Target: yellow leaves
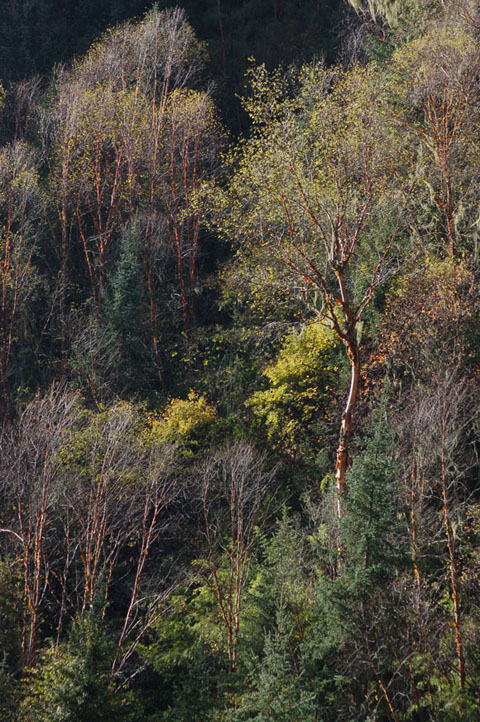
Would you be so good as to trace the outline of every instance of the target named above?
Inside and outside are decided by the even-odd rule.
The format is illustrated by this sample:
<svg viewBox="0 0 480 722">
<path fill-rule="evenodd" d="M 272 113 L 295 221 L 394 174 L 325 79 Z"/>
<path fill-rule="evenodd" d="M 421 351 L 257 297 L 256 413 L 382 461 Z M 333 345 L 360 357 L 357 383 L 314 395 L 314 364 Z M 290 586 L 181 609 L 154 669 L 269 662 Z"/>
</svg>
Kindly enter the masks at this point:
<svg viewBox="0 0 480 722">
<path fill-rule="evenodd" d="M 263 67 L 254 71 L 254 91 L 249 107 L 260 125 L 250 140 L 241 144 L 231 158 L 235 172 L 226 195 L 221 230 L 249 246 L 253 243 L 275 253 L 278 259 L 296 268 L 306 284 L 314 287 L 317 282 L 310 273 L 305 258 L 312 259 L 317 267 L 330 258 L 332 230 L 340 246 L 347 247 L 360 224 L 363 232 L 374 218 L 396 202 L 396 195 L 391 192 L 392 174 L 397 171 L 394 134 L 380 84 L 372 70 L 359 67 L 327 69 L 317 62 L 301 69 L 294 80 L 271 76 Z M 292 94 L 287 84 L 292 80 L 296 92 Z"/>
<path fill-rule="evenodd" d="M 280 122 L 289 116 L 295 106 L 295 102 L 288 94 L 288 83 L 286 77 L 279 69 L 269 72 L 264 65 L 256 67 L 250 67 L 247 71 L 246 75 L 252 94 L 243 100 L 243 104 L 250 117 L 257 132 L 266 126 L 271 126 L 272 122 Z"/>
<path fill-rule="evenodd" d="M 167 406 L 161 418 L 152 419 L 150 436 L 153 441 L 172 443 L 189 440 L 198 432 L 212 424 L 216 418 L 216 409 L 208 403 L 204 397 L 191 390 L 187 399 L 173 399 Z"/>
<path fill-rule="evenodd" d="M 313 323 L 306 327 L 301 333 L 295 332 L 286 337 L 276 364 L 267 368 L 264 373 L 275 386 L 287 379 L 303 375 L 318 364 L 320 360 L 326 361 L 336 347 L 338 343 L 331 329 L 317 323 Z"/>
<path fill-rule="evenodd" d="M 328 405 L 328 397 L 335 383 L 337 367 L 334 363 L 339 343 L 331 330 L 319 324 L 309 324 L 302 332 L 293 332 L 287 336 L 275 362 L 263 371 L 270 384 L 266 390 L 255 392 L 246 403 L 257 417 L 263 421 L 270 437 L 280 439 L 282 444 L 294 449 L 302 435 L 306 433 L 306 426 L 315 422 L 326 411 L 322 408 Z"/>
</svg>

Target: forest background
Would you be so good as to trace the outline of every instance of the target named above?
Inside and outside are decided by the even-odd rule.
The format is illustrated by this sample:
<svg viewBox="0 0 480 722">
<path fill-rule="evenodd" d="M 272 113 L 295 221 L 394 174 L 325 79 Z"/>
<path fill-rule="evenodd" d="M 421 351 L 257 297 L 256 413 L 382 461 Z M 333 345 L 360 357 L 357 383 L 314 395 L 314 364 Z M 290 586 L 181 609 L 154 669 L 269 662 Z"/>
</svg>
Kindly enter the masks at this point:
<svg viewBox="0 0 480 722">
<path fill-rule="evenodd" d="M 183 9 L 132 0 L 2 2 L 0 123 L 0 718 L 6 722 L 238 720 L 320 722 L 480 720 L 479 256 L 480 184 L 480 12 L 474 0 L 304 0 L 185 2 Z"/>
</svg>

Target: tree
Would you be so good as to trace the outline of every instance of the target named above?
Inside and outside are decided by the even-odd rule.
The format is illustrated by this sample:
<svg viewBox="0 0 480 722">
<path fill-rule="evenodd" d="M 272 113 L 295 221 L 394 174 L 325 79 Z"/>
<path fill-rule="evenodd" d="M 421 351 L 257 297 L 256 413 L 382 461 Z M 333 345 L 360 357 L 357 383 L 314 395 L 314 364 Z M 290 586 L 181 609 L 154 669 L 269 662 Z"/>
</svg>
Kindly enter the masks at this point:
<svg viewBox="0 0 480 722">
<path fill-rule="evenodd" d="M 366 376 L 366 390 L 377 395 L 382 384 L 391 385 L 400 392 L 414 384 L 428 384 L 436 375 L 438 368 L 449 358 L 449 363 L 472 371 L 477 363 L 477 327 L 478 307 L 476 274 L 465 261 L 452 262 L 448 259 L 440 261 L 430 255 L 426 255 L 420 272 L 414 271 L 408 273 L 393 286 L 388 297 L 381 324 L 378 328 L 375 347 L 372 351 Z"/>
<path fill-rule="evenodd" d="M 99 85 L 115 91 L 130 90 L 152 100 L 152 112 L 164 105 L 171 90 L 196 86 L 203 70 L 206 59 L 205 47 L 196 37 L 193 29 L 188 22 L 185 11 L 178 7 L 161 10 L 156 4 L 140 22 L 129 21 L 111 30 L 98 42 L 94 43 L 87 54 L 74 65 L 74 76 L 91 89 Z"/>
<path fill-rule="evenodd" d="M 42 399 L 37 399 L 27 406 L 14 425 L 7 427 L 3 434 L 2 453 L 0 458 L 3 496 L 5 500 L 2 534 L 4 545 L 11 550 L 9 556 L 20 561 L 22 568 L 23 617 L 22 622 L 22 652 L 24 665 L 32 665 L 40 638 L 41 613 L 58 558 L 57 514 L 60 494 L 61 451 L 66 441 L 66 437 L 78 415 L 78 398 L 55 385 Z"/>
<path fill-rule="evenodd" d="M 314 539 L 300 523 L 300 519 L 289 517 L 285 509 L 271 538 L 264 540 L 262 558 L 252 595 L 257 608 L 254 618 L 255 625 L 247 640 L 246 666 L 248 671 L 248 687 L 244 687 L 240 697 L 226 719 L 232 720 L 255 719 L 276 720 L 279 716 L 286 720 L 305 720 L 330 719 L 326 709 L 333 709 L 333 697 L 329 699 L 329 690 L 335 690 L 336 684 L 328 658 L 332 648 L 329 633 L 317 614 L 316 598 L 319 569 Z M 312 637 L 312 629 L 322 628 L 322 641 L 318 646 Z"/>
<path fill-rule="evenodd" d="M 418 19 L 419 16 L 431 14 L 435 8 L 435 4 L 434 0 L 348 0 L 357 12 L 369 15 L 375 21 L 378 19 L 385 19 L 391 26 L 396 27 L 406 19 L 411 20 Z"/>
<path fill-rule="evenodd" d="M 247 401 L 247 405 L 264 424 L 269 438 L 282 453 L 287 453 L 297 463 L 317 457 L 319 437 L 331 420 L 334 388 L 341 358 L 341 351 L 338 338 L 333 331 L 317 323 L 313 323 L 299 332 L 295 331 L 286 336 L 275 362 L 269 365 L 263 370 L 263 374 L 268 380 L 267 389 L 256 391 Z"/>
<path fill-rule="evenodd" d="M 350 705 L 350 716 L 354 709 L 363 716 L 370 710 L 374 719 L 379 718 L 382 712 L 396 722 L 400 719 L 396 696 L 401 699 L 403 679 L 395 684 L 395 666 L 404 660 L 403 641 L 398 633 L 404 609 L 396 589 L 398 575 L 405 563 L 404 528 L 397 511 L 401 487 L 396 471 L 397 457 L 395 433 L 388 427 L 385 403 L 370 417 L 369 432 L 363 439 L 364 448 L 355 458 L 347 473 L 349 494 L 345 497 L 343 517 L 338 521 L 342 550 L 341 574 L 321 576 L 319 602 L 330 634 L 336 637 L 340 652 L 339 667 L 349 693 L 345 695 L 345 705 Z"/>
<path fill-rule="evenodd" d="M 264 275 L 263 291 L 267 291 L 268 277 L 285 279 L 285 294 L 290 284 L 304 298 L 304 308 L 329 324 L 346 346 L 350 365 L 350 387 L 341 422 L 336 461 L 337 512 L 341 515 L 342 498 L 346 490 L 345 474 L 349 463 L 350 440 L 361 379 L 361 322 L 377 287 L 389 272 L 392 253 L 401 223 L 402 199 L 392 189 L 393 180 L 402 169 L 402 157 L 392 149 L 394 130 L 379 80 L 370 69 L 355 67 L 347 71 L 312 65 L 305 68 L 292 82 L 297 84 L 294 96 L 288 94 L 288 80 L 276 72 L 270 78 L 263 67 L 253 72 L 253 98 L 247 103 L 254 125 L 253 138 L 239 147 L 233 158 L 234 174 L 222 202 L 217 202 L 217 224 L 224 234 L 239 241 L 238 257 Z"/>
<path fill-rule="evenodd" d="M 62 275 L 66 274 L 67 254 L 67 240 L 69 229 L 68 215 L 71 214 L 82 245 L 93 300 L 98 305 L 102 304 L 106 273 L 106 265 L 112 241 L 141 198 L 144 190 L 140 181 L 144 167 L 143 160 L 146 138 L 150 128 L 150 112 L 146 100 L 130 91 L 117 91 L 100 85 L 92 89 L 84 85 L 80 75 L 80 82 L 66 83 L 59 101 L 59 108 L 64 110 L 59 116 L 55 171 L 52 179 L 54 187 L 58 187 L 59 214 L 62 232 Z"/>
<path fill-rule="evenodd" d="M 96 597 L 100 584 L 105 600 L 109 600 L 118 588 L 120 569 L 128 578 L 128 585 L 121 591 L 124 602 L 119 618 L 120 624 L 111 673 L 115 678 L 125 673 L 125 668 L 150 623 L 158 602 L 169 583 L 161 577 L 156 584 L 148 584 L 149 557 L 158 544 L 169 520 L 165 512 L 180 491 L 174 469 L 172 449 L 165 444 L 160 448 L 142 422 L 142 418 L 132 404 L 119 403 L 107 411 L 94 414 L 84 414 L 82 426 L 72 435 L 68 447 L 63 450 L 63 474 L 65 490 L 61 503 L 62 555 L 63 565 L 56 577 L 61 590 L 58 629 L 62 627 L 64 614 L 78 612 L 84 615 Z"/>
<path fill-rule="evenodd" d="M 58 648 L 50 648 L 43 653 L 36 667 L 27 674 L 23 681 L 23 697 L 20 704 L 22 720 L 40 722 L 54 719 L 60 722 L 84 722 L 89 719 L 104 722 L 124 721 L 137 719 L 141 711 L 134 706 L 131 695 L 121 690 L 115 690 L 110 680 L 110 668 L 114 652 L 114 647 L 103 619 L 104 601 L 99 589 L 96 598 L 85 615 L 74 621 L 68 640 Z"/>
<path fill-rule="evenodd" d="M 43 201 L 39 185 L 38 172 L 38 160 L 34 151 L 23 142 L 3 146 L 0 150 L 0 383 L 1 403 L 4 413 L 10 402 L 10 384 L 13 371 L 12 366 L 12 355 L 23 335 L 22 325 L 27 327 L 26 314 L 39 283 L 39 275 L 34 264 L 34 254 L 40 230 Z"/>
<path fill-rule="evenodd" d="M 160 341 L 166 326 L 165 303 L 173 313 L 169 321 L 176 332 L 181 324 L 186 335 L 195 323 L 199 249 L 203 210 L 196 190 L 204 178 L 217 174 L 219 149 L 224 137 L 210 93 L 196 89 L 205 61 L 205 51 L 180 9 L 160 11 L 155 6 L 140 23 L 127 23 L 111 31 L 69 70 L 58 70 L 51 88 L 51 101 L 41 117 L 50 170 L 50 199 L 56 211 L 59 226 L 52 225 L 60 259 L 59 289 L 62 349 L 65 357 L 68 346 L 68 306 L 70 267 L 82 255 L 84 262 L 83 294 L 88 287 L 97 321 L 101 324 L 110 279 L 118 285 L 118 264 L 125 263 L 125 238 L 137 243 L 135 260 L 139 265 L 139 326 L 144 330 L 147 347 L 161 386 L 165 385 Z"/>
<path fill-rule="evenodd" d="M 475 34 L 455 17 L 453 28 L 449 17 L 434 25 L 431 30 L 397 51 L 392 58 L 391 71 L 393 95 L 403 110 L 403 131 L 412 137 L 412 146 L 416 146 L 417 178 L 409 207 L 415 229 L 422 243 L 442 235 L 451 258 L 458 257 L 464 241 L 476 236 L 477 217 L 475 210 L 479 195 L 478 183 L 467 169 L 477 164 L 480 156 L 480 140 L 478 129 L 479 100 L 477 82 L 480 59 Z M 434 224 L 437 214 L 440 221 L 437 229 Z"/>
<path fill-rule="evenodd" d="M 71 618 L 86 614 L 101 587 L 105 602 L 112 598 L 112 587 L 122 600 L 117 616 L 118 628 L 111 636 L 112 655 L 110 675 L 116 679 L 127 676 L 137 646 L 155 616 L 158 603 L 172 582 L 169 574 L 159 574 L 161 563 L 152 561 L 166 527 L 174 516 L 167 513 L 180 490 L 174 467 L 172 445 L 158 443 L 135 408 L 128 404 L 117 404 L 108 412 L 92 414 L 81 409 L 79 397 L 53 386 L 46 395 L 31 402 L 16 422 L 5 429 L 0 460 L 4 503 L 0 528 L 2 547 L 22 570 L 22 649 L 24 666 L 33 665 L 43 632 L 49 631 L 58 648 Z M 151 580 L 153 562 L 158 575 Z"/>
<path fill-rule="evenodd" d="M 218 155 L 222 142 L 222 133 L 213 102 L 207 93 L 174 90 L 168 98 L 163 119 L 162 147 L 167 159 L 167 168 L 154 199 L 164 211 L 172 256 L 175 260 L 178 282 L 180 289 L 183 326 L 183 332 L 188 333 L 196 318 L 195 300 L 199 241 L 203 209 L 198 190 L 202 181 L 215 177 L 219 164 Z M 156 170 L 152 168 L 152 178 Z"/>
<path fill-rule="evenodd" d="M 281 718 L 287 722 L 313 722 L 319 719 L 315 693 L 308 689 L 302 688 L 302 679 L 296 670 L 292 669 L 292 658 L 289 633 L 286 620 L 282 618 L 283 609 L 277 612 L 278 630 L 272 635 L 266 634 L 264 654 L 252 673 L 252 688 L 242 697 L 239 709 L 231 711 L 227 718 L 232 721 L 251 720 L 261 720 L 267 722 L 274 722 Z"/>
<path fill-rule="evenodd" d="M 275 471 L 266 471 L 265 466 L 265 457 L 257 452 L 252 445 L 238 441 L 234 446 L 208 459 L 200 470 L 201 489 L 200 536 L 201 551 L 200 568 L 213 592 L 217 603 L 219 617 L 225 633 L 227 656 L 232 669 L 236 668 L 238 648 L 241 632 L 241 620 L 244 598 L 244 590 L 247 583 L 249 562 L 255 539 L 255 528 L 259 524 L 262 503 L 267 496 Z"/>
<path fill-rule="evenodd" d="M 413 558 L 417 585 L 422 585 L 425 579 L 421 561 L 427 542 L 436 539 L 444 546 L 443 560 L 449 573 L 445 581 L 448 585 L 449 610 L 453 618 L 453 631 L 456 656 L 457 680 L 460 690 L 465 687 L 467 676 L 461 597 L 459 539 L 466 514 L 466 503 L 468 496 L 468 477 L 478 464 L 469 438 L 477 416 L 476 403 L 477 388 L 472 381 L 462 376 L 457 367 L 439 369 L 433 380 L 435 386 L 427 393 L 420 389 L 413 392 L 413 398 L 407 407 L 408 425 L 404 433 L 410 447 L 410 463 L 406 470 L 406 481 L 410 477 L 411 514 L 410 519 Z"/>
</svg>

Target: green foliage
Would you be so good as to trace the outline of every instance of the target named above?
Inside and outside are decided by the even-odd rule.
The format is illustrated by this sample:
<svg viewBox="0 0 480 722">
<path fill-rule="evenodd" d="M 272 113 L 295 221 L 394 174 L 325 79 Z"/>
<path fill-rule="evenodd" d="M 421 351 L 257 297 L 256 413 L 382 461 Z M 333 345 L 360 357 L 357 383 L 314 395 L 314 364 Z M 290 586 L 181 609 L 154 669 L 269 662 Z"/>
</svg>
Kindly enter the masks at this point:
<svg viewBox="0 0 480 722">
<path fill-rule="evenodd" d="M 0 648 L 3 654 L 4 673 L 17 672 L 20 666 L 21 646 L 21 620 L 20 615 L 21 595 L 18 572 L 8 561 L 1 560 L 0 565 Z"/>
<path fill-rule="evenodd" d="M 0 648 L 2 656 L 0 660 L 0 717 L 7 722 L 14 719 L 16 707 L 15 693 L 16 689 L 16 677 L 20 669 L 21 651 L 21 591 L 17 569 L 7 561 L 0 561 Z"/>
<path fill-rule="evenodd" d="M 227 661 L 222 651 L 214 596 L 208 586 L 198 586 L 192 589 L 178 590 L 170 596 L 163 614 L 154 625 L 153 638 L 148 646 L 140 646 L 140 654 L 158 675 L 154 697 L 150 703 L 158 709 L 159 719 L 171 722 L 186 722 L 193 718 L 209 719 L 221 696 L 219 689 L 226 681 Z"/>
<path fill-rule="evenodd" d="M 253 673 L 251 682 L 253 689 L 242 698 L 240 708 L 225 717 L 229 720 L 257 720 L 257 722 L 274 722 L 280 718 L 289 722 L 313 722 L 318 719 L 317 712 L 317 705 L 314 693 L 302 688 L 302 678 L 294 668 L 290 647 L 290 632 L 282 617 L 282 613 L 280 609 L 277 615 L 277 630 L 273 635 L 267 634 L 265 641 L 264 653 L 260 664 Z"/>
<path fill-rule="evenodd" d="M 120 256 L 115 273 L 111 280 L 110 303 L 106 305 L 105 313 L 114 330 L 119 336 L 124 346 L 129 349 L 135 345 L 135 336 L 131 336 L 137 331 L 140 320 L 141 293 L 140 278 L 140 268 L 138 248 L 137 230 L 134 225 L 132 230 L 128 229 L 122 239 Z"/>
<path fill-rule="evenodd" d="M 13 674 L 9 670 L 5 658 L 0 661 L 0 709 L 1 719 L 5 722 L 12 722 L 16 719 L 17 703 L 15 693 L 16 689 L 16 681 Z"/>
<path fill-rule="evenodd" d="M 120 690 L 116 692 L 110 681 L 110 670 L 114 653 L 106 625 L 102 622 L 101 611 L 96 601 L 84 617 L 76 620 L 71 630 L 69 642 L 58 649 L 52 648 L 45 651 L 38 665 L 24 680 L 24 694 L 20 707 L 21 719 L 27 722 L 53 722 L 86 722 L 86 720 L 98 720 L 98 722 L 131 721 L 138 719 L 139 709 L 135 709 L 131 697 Z"/>
<path fill-rule="evenodd" d="M 145 390 L 153 383 L 152 372 L 147 333 L 142 318 L 146 300 L 142 286 L 139 239 L 141 230 L 134 221 L 122 234 L 120 256 L 106 292 L 103 312 L 114 339 L 109 339 L 109 334 L 105 332 L 105 341 L 111 341 L 112 348 L 108 352 L 106 373 L 110 385 L 114 385 L 120 393 L 125 394 L 143 387 Z"/>
<path fill-rule="evenodd" d="M 321 560 L 319 556 L 317 535 L 310 537 L 298 519 L 290 518 L 285 511 L 273 535 L 264 545 L 264 559 L 254 588 L 257 624 L 261 622 L 261 630 L 253 627 L 254 635 L 247 641 L 250 652 L 246 662 L 248 672 L 243 691 L 236 700 L 234 709 L 224 713 L 227 720 L 276 720 L 280 715 L 289 720 L 334 720 L 339 706 L 336 697 L 341 693 L 342 681 L 335 667 L 335 655 L 341 649 L 342 637 L 325 608 L 323 587 L 317 592 L 318 578 L 321 573 Z"/>
<path fill-rule="evenodd" d="M 382 719 L 382 714 L 388 714 L 388 703 L 377 681 L 394 679 L 395 661 L 389 651 L 382 648 L 382 636 L 386 629 L 395 634 L 400 656 L 404 653 L 401 631 L 404 615 L 408 613 L 408 606 L 398 600 L 396 589 L 408 564 L 405 523 L 398 512 L 400 491 L 393 433 L 385 424 L 385 405 L 376 416 L 363 453 L 357 455 L 348 473 L 348 493 L 344 500 L 344 513 L 337 523 L 337 543 L 321 535 L 317 541 L 326 546 L 321 556 L 328 560 L 334 558 L 335 575 L 319 574 L 315 611 L 318 622 L 311 630 L 307 645 L 311 670 L 335 668 L 333 678 L 325 680 L 328 694 L 334 694 L 335 685 L 342 693 L 336 701 L 333 719 L 364 719 L 370 712 L 374 719 Z M 334 660 L 339 656 L 344 661 L 340 664 Z M 371 650 L 375 649 L 374 664 Z M 365 666 L 358 662 L 363 658 Z"/>
<path fill-rule="evenodd" d="M 269 383 L 268 390 L 255 392 L 247 402 L 255 415 L 263 421 L 267 430 L 268 437 L 284 450 L 293 455 L 300 453 L 304 458 L 318 452 L 319 441 L 318 437 L 322 424 L 327 424 L 330 419 L 332 394 L 339 376 L 339 365 L 341 358 L 339 343 L 332 330 L 314 322 L 299 332 L 295 331 L 285 338 L 275 363 L 267 367 L 263 372 Z"/>
<path fill-rule="evenodd" d="M 395 453 L 396 441 L 394 432 L 388 428 L 386 421 L 385 404 L 381 402 L 363 453 L 355 458 L 348 472 L 349 490 L 345 503 L 345 514 L 341 521 L 341 537 L 345 549 L 344 570 L 341 576 L 346 580 L 350 575 L 353 584 L 352 591 L 358 586 L 359 594 L 370 593 L 380 587 L 399 572 L 405 562 L 404 529 L 397 515 L 398 499 L 400 491 L 396 471 L 397 461 Z"/>
<path fill-rule="evenodd" d="M 29 722 L 285 720 L 312 722 L 424 722 L 477 719 L 480 682 L 478 401 L 480 142 L 478 10 L 473 0 L 351 0 L 361 19 L 336 1 L 186 0 L 191 16 L 160 1 L 142 17 L 111 29 L 68 67 L 57 67 L 50 81 L 32 79 L 0 94 L 3 144 L 0 148 L 0 391 L 3 408 L 0 421 L 0 718 Z M 110 0 L 1 2 L 0 52 L 6 80 L 85 48 L 92 33 L 147 6 L 140 0 Z M 347 363 L 361 376 L 343 420 L 342 443 L 356 424 L 346 458 L 346 494 L 330 489 Z M 228 101 L 229 122 L 250 127 L 224 156 L 225 135 L 216 107 L 238 89 L 245 56 L 253 51 L 257 57 L 247 74 L 246 116 Z M 332 30 L 347 40 L 342 65 L 304 59 L 332 49 Z M 210 48 L 216 85 L 206 88 L 206 39 L 218 38 Z M 275 505 L 286 498 L 299 516 L 275 515 Z M 464 677 L 459 662 L 459 635 L 463 641 Z M 279 58 L 293 67 L 273 69 Z"/>
</svg>

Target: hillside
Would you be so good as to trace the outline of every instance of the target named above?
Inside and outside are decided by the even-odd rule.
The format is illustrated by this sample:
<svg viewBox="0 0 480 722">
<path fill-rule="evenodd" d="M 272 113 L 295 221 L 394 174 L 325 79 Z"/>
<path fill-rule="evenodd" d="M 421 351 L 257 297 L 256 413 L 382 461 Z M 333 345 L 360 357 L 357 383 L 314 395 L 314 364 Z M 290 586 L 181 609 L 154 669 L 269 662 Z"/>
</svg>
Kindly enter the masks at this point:
<svg viewBox="0 0 480 722">
<path fill-rule="evenodd" d="M 0 45 L 2 62 L 0 176 L 0 718 L 6 722 L 158 722 L 162 721 L 433 722 L 479 720 L 480 658 L 479 312 L 480 12 L 474 0 L 362 0 L 317 2 L 205 0 L 172 9 L 165 3 L 32 1 L 28 7 L 4 2 Z"/>
</svg>

